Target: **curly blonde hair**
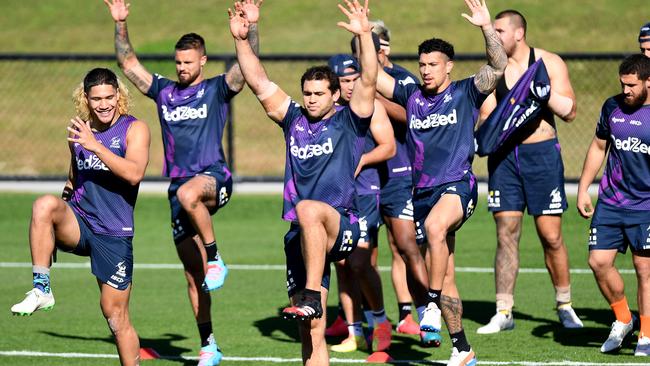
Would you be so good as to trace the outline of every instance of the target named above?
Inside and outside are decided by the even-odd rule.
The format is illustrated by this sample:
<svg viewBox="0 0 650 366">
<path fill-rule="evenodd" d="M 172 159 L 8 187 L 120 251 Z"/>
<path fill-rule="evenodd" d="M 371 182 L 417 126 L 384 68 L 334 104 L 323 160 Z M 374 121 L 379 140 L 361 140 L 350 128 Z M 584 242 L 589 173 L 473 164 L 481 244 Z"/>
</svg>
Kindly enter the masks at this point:
<svg viewBox="0 0 650 366">
<path fill-rule="evenodd" d="M 87 73 L 83 81 L 73 90 L 72 98 L 75 108 L 77 114 L 82 120 L 87 121 L 91 119 L 91 112 L 88 103 L 87 94 L 93 86 L 102 85 L 111 85 L 118 90 L 117 114 L 122 115 L 127 114 L 130 108 L 131 104 L 130 94 L 126 86 L 111 70 L 103 68 L 96 68 Z"/>
</svg>

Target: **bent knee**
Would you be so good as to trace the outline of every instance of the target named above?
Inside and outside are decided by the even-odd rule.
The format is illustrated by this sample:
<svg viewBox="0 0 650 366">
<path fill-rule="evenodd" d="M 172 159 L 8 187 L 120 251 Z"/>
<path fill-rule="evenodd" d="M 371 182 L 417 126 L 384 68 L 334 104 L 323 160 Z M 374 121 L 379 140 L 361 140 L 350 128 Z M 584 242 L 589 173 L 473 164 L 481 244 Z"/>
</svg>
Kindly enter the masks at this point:
<svg viewBox="0 0 650 366">
<path fill-rule="evenodd" d="M 320 212 L 319 205 L 317 202 L 309 200 L 301 200 L 296 206 L 296 212 L 298 220 L 301 224 L 305 224 L 320 221 L 322 216 Z"/>
<path fill-rule="evenodd" d="M 33 204 L 32 211 L 32 217 L 38 219 L 42 218 L 51 217 L 53 212 L 59 207 L 61 201 L 58 197 L 51 195 L 44 195 L 35 200 Z"/>
<path fill-rule="evenodd" d="M 176 195 L 179 201 L 183 207 L 187 209 L 189 207 L 199 201 L 199 194 L 187 186 L 183 184 L 178 190 Z"/>
</svg>

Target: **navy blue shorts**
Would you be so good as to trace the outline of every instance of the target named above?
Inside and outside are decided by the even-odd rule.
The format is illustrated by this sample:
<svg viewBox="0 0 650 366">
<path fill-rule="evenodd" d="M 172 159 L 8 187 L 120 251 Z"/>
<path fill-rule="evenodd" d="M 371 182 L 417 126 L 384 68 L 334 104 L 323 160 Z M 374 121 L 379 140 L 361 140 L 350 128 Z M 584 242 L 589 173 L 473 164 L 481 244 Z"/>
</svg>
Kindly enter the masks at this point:
<svg viewBox="0 0 650 366">
<path fill-rule="evenodd" d="M 360 234 L 359 243 L 369 243 L 373 246 L 377 246 L 379 227 L 383 224 L 379 210 L 379 194 L 369 194 L 367 195 L 357 195 L 355 198 L 355 206 L 359 215 L 359 220 Z"/>
<path fill-rule="evenodd" d="M 590 228 L 589 235 L 589 250 L 608 250 L 615 249 L 624 254 L 629 246 L 633 253 L 650 250 L 650 212 L 646 211 L 624 209 L 605 204 L 599 201 L 595 209 Z"/>
<path fill-rule="evenodd" d="M 392 218 L 396 218 L 404 220 L 413 221 L 413 212 L 412 195 L 413 187 L 411 177 L 397 177 L 395 178 L 390 178 L 387 183 L 382 189 L 380 196 L 380 211 L 383 216 Z"/>
<path fill-rule="evenodd" d="M 176 195 L 178 188 L 194 177 L 185 177 L 181 178 L 173 178 L 168 189 L 168 198 L 171 209 L 171 223 L 174 241 L 177 245 L 185 239 L 193 236 L 197 234 L 186 211 L 183 208 Z M 217 201 L 217 206 L 210 209 L 210 214 L 213 215 L 221 208 L 227 204 L 232 194 L 232 177 L 229 171 L 223 165 L 217 164 L 196 175 L 205 175 L 212 176 L 216 179 Z"/>
<path fill-rule="evenodd" d="M 289 230 L 284 238 L 284 246 L 287 270 L 286 275 L 286 281 L 288 296 L 291 297 L 305 288 L 306 282 L 306 271 L 301 249 L 300 230 L 298 223 L 292 223 Z M 329 289 L 330 277 L 330 263 L 342 260 L 348 257 L 356 247 L 360 236 L 360 228 L 358 218 L 354 215 L 342 214 L 340 217 L 340 228 L 334 246 L 327 255 L 325 266 L 323 270 L 323 277 L 321 283 L 322 287 Z"/>
<path fill-rule="evenodd" d="M 414 218 L 416 226 L 416 240 L 419 246 L 427 243 L 426 232 L 424 225 L 426 218 L 442 196 L 446 194 L 454 194 L 460 197 L 462 208 L 464 213 L 461 225 L 448 235 L 453 236 L 458 229 L 466 222 L 473 213 L 477 202 L 478 196 L 477 186 L 475 177 L 471 172 L 467 172 L 461 180 L 427 188 L 416 188 L 413 196 L 414 208 Z"/>
<path fill-rule="evenodd" d="M 77 245 L 70 253 L 81 256 L 89 256 L 91 263 L 91 271 L 99 281 L 119 290 L 126 290 L 132 281 L 133 267 L 133 258 L 132 237 L 128 236 L 123 237 L 98 234 L 94 233 L 83 219 L 75 211 L 75 215 L 80 229 L 80 239 Z"/>
<path fill-rule="evenodd" d="M 528 214 L 533 216 L 562 214 L 568 206 L 564 189 L 564 170 L 558 139 L 552 139 L 546 141 L 530 144 L 521 144 L 508 153 L 489 155 L 488 160 L 489 181 L 488 186 L 488 208 L 490 212 L 511 211 L 523 212 L 527 206 Z"/>
</svg>

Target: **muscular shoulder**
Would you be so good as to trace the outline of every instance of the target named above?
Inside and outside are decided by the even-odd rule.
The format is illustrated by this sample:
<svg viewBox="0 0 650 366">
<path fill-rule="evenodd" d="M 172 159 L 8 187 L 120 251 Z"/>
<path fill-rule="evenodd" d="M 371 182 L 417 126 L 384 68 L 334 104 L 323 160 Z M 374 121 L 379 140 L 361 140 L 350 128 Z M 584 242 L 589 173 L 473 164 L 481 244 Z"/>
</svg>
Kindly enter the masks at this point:
<svg viewBox="0 0 650 366">
<path fill-rule="evenodd" d="M 551 71 L 551 69 L 561 67 L 566 67 L 565 63 L 561 57 L 555 53 L 542 49 L 538 48 L 534 48 L 536 60 L 543 59 L 544 62 L 548 70 Z"/>
<path fill-rule="evenodd" d="M 135 136 L 149 135 L 149 127 L 144 121 L 136 119 L 137 120 L 133 121 L 129 127 L 128 132 L 128 137 L 132 136 L 137 137 Z"/>
</svg>

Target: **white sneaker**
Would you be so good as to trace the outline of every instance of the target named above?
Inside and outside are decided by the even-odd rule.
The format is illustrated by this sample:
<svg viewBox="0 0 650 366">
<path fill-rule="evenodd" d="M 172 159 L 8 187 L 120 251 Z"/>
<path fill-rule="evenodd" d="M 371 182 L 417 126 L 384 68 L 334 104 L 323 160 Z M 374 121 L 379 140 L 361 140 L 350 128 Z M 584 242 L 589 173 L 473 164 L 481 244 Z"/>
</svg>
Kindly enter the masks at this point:
<svg viewBox="0 0 650 366">
<path fill-rule="evenodd" d="M 558 306 L 557 311 L 558 316 L 564 328 L 572 329 L 581 328 L 583 327 L 583 323 L 576 314 L 570 303 Z"/>
<path fill-rule="evenodd" d="M 498 311 L 490 320 L 488 324 L 477 329 L 477 334 L 490 334 L 497 333 L 503 330 L 511 330 L 515 328 L 514 319 L 511 312 L 508 312 L 507 315 L 500 311 Z"/>
<path fill-rule="evenodd" d="M 628 323 L 624 323 L 617 320 L 611 324 L 612 325 L 610 333 L 607 339 L 603 344 L 600 349 L 601 352 L 605 353 L 613 351 L 619 349 L 624 339 L 628 334 L 632 332 L 633 328 L 633 320 Z"/>
<path fill-rule="evenodd" d="M 634 355 L 637 356 L 649 356 L 650 354 L 650 338 L 648 337 L 643 336 L 638 339 L 638 342 L 635 351 Z"/>
<path fill-rule="evenodd" d="M 451 356 L 446 366 L 473 366 L 477 364 L 477 360 L 474 352 L 470 347 L 470 350 L 468 351 L 459 352 L 456 347 L 453 347 Z"/>
<path fill-rule="evenodd" d="M 12 306 L 11 310 L 14 315 L 28 316 L 37 310 L 43 310 L 47 311 L 53 309 L 55 302 L 52 292 L 45 294 L 40 289 L 34 288 L 25 294 L 27 295 L 23 301 Z"/>
<path fill-rule="evenodd" d="M 422 319 L 420 321 L 420 330 L 427 332 L 440 332 L 441 328 L 441 311 L 434 302 L 430 302 L 424 311 Z"/>
</svg>

